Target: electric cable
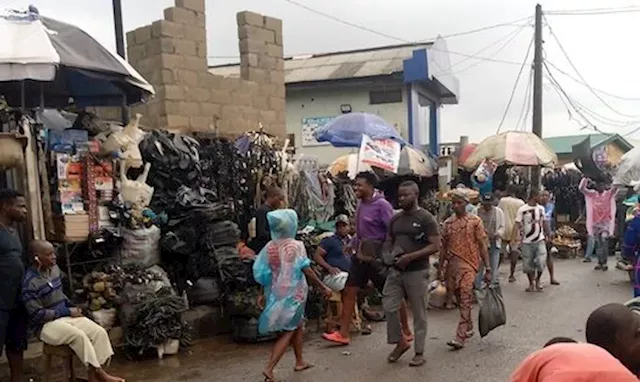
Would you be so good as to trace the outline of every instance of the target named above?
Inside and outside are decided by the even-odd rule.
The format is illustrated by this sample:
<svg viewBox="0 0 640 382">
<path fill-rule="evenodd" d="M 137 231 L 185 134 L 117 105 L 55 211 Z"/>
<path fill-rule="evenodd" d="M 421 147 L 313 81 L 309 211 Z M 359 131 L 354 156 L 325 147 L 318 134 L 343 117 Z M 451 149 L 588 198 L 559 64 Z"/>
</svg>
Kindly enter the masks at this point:
<svg viewBox="0 0 640 382">
<path fill-rule="evenodd" d="M 519 71 L 513 88 L 508 102 L 496 132 L 497 135 L 500 131 L 502 126 L 503 125 L 509 110 L 515 94 L 520 78 L 526 65 L 534 43 L 534 38 L 532 38 L 527 50 L 525 57 L 522 63 Z"/>
</svg>

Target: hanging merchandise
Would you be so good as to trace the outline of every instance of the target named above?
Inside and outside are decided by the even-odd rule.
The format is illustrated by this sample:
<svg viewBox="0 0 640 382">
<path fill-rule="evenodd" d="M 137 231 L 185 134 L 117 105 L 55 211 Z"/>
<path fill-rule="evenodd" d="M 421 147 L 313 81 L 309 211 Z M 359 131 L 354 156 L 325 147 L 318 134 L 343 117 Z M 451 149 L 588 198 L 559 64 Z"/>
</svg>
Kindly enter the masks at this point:
<svg viewBox="0 0 640 382">
<path fill-rule="evenodd" d="M 142 116 L 141 114 L 136 114 L 136 117 L 126 126 L 120 131 L 116 131 L 110 135 L 103 144 L 103 150 L 109 153 L 116 153 L 119 158 L 123 159 L 125 169 L 142 167 L 143 163 L 141 152 L 138 146 L 144 137 L 145 133 L 138 128 L 139 123 Z"/>
<path fill-rule="evenodd" d="M 145 183 L 147 181 L 149 172 L 151 168 L 151 163 L 146 163 L 144 171 L 135 181 L 129 179 L 126 174 L 125 166 L 121 163 L 120 194 L 125 203 L 129 203 L 141 209 L 146 207 L 150 204 L 154 192 L 154 188 Z"/>
<path fill-rule="evenodd" d="M 306 222 L 311 220 L 321 222 L 329 221 L 334 215 L 334 201 L 335 195 L 333 183 L 322 174 L 314 170 L 301 170 L 295 184 L 294 192 L 289 194 L 294 198 L 290 202 L 290 207 L 296 210 L 301 222 Z"/>
<path fill-rule="evenodd" d="M 582 175 L 579 171 L 571 169 L 558 169 L 550 171 L 543 175 L 542 182 L 543 186 L 555 197 L 555 208 L 557 214 L 563 214 L 571 215 L 573 220 L 577 219 L 579 212 L 584 204 L 584 197 L 579 189 L 579 185 Z"/>
<path fill-rule="evenodd" d="M 357 204 L 357 198 L 355 194 L 352 181 L 348 177 L 346 172 L 330 178 L 334 186 L 334 215 L 344 214 L 348 216 L 355 216 L 355 212 Z"/>
</svg>

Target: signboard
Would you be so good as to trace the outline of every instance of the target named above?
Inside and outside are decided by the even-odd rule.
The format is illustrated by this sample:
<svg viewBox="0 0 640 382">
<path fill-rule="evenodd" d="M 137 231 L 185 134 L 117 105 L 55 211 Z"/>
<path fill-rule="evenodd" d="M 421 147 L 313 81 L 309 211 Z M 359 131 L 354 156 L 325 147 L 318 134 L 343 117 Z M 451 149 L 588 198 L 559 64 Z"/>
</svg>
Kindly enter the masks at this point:
<svg viewBox="0 0 640 382">
<path fill-rule="evenodd" d="M 314 134 L 316 129 L 320 127 L 334 119 L 336 117 L 314 117 L 310 118 L 302 118 L 301 143 L 303 147 L 331 145 L 327 142 L 319 142 L 315 139 Z"/>
<path fill-rule="evenodd" d="M 367 166 L 377 167 L 381 169 L 395 173 L 397 172 L 399 164 L 401 148 L 400 143 L 391 139 L 377 140 L 372 140 L 368 135 L 363 135 L 362 143 L 360 149 L 358 159 L 359 157 L 359 169 Z"/>
</svg>

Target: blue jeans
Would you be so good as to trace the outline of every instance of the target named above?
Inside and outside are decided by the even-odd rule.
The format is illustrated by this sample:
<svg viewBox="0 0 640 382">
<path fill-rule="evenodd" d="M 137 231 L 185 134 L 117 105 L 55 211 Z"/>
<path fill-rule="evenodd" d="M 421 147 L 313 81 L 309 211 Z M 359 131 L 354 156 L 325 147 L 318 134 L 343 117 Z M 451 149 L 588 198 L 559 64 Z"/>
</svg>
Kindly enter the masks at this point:
<svg viewBox="0 0 640 382">
<path fill-rule="evenodd" d="M 589 234 L 588 238 L 584 257 L 585 259 L 589 258 L 589 259 L 593 257 L 595 250 L 595 237 Z"/>
<path fill-rule="evenodd" d="M 497 246 L 495 242 L 490 244 L 489 250 L 489 257 L 490 265 L 492 273 L 492 277 L 491 284 L 496 285 L 498 284 L 498 269 L 500 258 L 500 247 Z M 474 285 L 476 289 L 481 289 L 484 275 L 485 267 L 484 262 L 481 262 L 475 281 Z"/>
</svg>

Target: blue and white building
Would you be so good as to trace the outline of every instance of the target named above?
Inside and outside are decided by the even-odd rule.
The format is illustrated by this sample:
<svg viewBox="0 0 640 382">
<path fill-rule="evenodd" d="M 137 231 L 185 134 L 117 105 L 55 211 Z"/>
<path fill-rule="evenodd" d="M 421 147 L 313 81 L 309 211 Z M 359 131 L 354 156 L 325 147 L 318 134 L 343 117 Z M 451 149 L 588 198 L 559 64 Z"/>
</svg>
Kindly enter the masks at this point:
<svg viewBox="0 0 640 382">
<path fill-rule="evenodd" d="M 439 153 L 440 135 L 440 108 L 446 104 L 457 104 L 459 95 L 459 83 L 453 74 L 445 40 L 440 37 L 431 43 L 398 45 L 287 58 L 285 64 L 287 132 L 298 153 L 317 157 L 320 164 L 328 164 L 338 157 L 355 150 L 339 148 L 315 141 L 313 134 L 315 128 L 344 113 L 355 112 L 366 112 L 378 115 L 395 126 L 404 138 L 415 146 L 427 148 L 433 153 Z M 239 76 L 239 65 L 211 66 L 210 73 L 227 76 Z"/>
</svg>

